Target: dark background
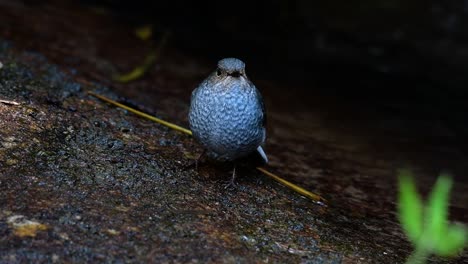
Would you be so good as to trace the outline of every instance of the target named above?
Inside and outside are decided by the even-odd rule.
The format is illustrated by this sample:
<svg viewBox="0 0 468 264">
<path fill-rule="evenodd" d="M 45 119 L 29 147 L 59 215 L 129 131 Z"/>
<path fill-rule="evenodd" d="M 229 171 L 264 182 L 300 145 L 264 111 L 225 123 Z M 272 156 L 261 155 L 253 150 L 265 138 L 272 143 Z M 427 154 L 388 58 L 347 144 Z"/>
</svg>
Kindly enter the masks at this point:
<svg viewBox="0 0 468 264">
<path fill-rule="evenodd" d="M 467 57 L 466 43 L 467 39 L 465 15 L 468 11 L 468 4 L 461 1 L 443 3 L 437 1 L 334 1 L 239 1 L 228 3 L 216 1 L 189 2 L 183 1 L 91 1 L 83 1 L 89 5 L 111 8 L 116 16 L 134 24 L 153 23 L 156 29 L 171 31 L 176 40 L 174 44 L 184 49 L 216 60 L 229 54 L 240 57 L 260 68 L 264 68 L 266 73 L 281 73 L 280 77 L 290 80 L 309 80 L 303 73 L 314 74 L 315 78 L 346 75 L 346 83 L 370 77 L 389 79 L 402 78 L 412 82 L 433 81 L 433 86 L 462 87 L 465 79 L 464 70 Z M 323 80 L 333 81 L 330 77 Z"/>
<path fill-rule="evenodd" d="M 463 135 L 468 132 L 464 124 L 468 123 L 465 113 L 467 96 L 466 85 L 468 79 L 465 73 L 468 64 L 467 23 L 468 1 L 354 1 L 335 0 L 331 1 L 237 1 L 233 2 L 205 1 L 200 2 L 170 1 L 83 1 L 88 5 L 109 8 L 120 18 L 136 25 L 153 24 L 156 30 L 172 32 L 172 46 L 215 62 L 222 57 L 230 56 L 242 58 L 257 78 L 267 78 L 294 84 L 303 89 L 314 89 L 313 93 L 329 95 L 360 105 L 366 104 L 383 111 L 392 111 L 410 116 L 428 115 L 445 123 L 460 136 L 460 144 L 467 145 Z"/>
</svg>

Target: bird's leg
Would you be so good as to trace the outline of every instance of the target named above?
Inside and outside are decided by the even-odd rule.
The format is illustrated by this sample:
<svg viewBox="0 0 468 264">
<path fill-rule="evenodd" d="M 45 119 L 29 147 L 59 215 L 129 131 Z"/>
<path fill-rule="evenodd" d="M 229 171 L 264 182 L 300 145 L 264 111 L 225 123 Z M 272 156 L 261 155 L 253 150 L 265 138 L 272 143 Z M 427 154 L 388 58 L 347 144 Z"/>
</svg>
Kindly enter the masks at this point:
<svg viewBox="0 0 468 264">
<path fill-rule="evenodd" d="M 200 155 L 195 159 L 190 159 L 190 160 L 189 164 L 185 166 L 185 169 L 187 169 L 195 167 L 195 168 L 198 172 L 198 164 L 199 162 L 206 153 L 206 149 L 204 149 Z"/>
<path fill-rule="evenodd" d="M 234 166 L 231 180 L 228 183 L 225 187 L 225 189 L 230 188 L 235 188 L 236 186 L 235 180 L 236 176 L 236 164 L 234 164 Z"/>
</svg>

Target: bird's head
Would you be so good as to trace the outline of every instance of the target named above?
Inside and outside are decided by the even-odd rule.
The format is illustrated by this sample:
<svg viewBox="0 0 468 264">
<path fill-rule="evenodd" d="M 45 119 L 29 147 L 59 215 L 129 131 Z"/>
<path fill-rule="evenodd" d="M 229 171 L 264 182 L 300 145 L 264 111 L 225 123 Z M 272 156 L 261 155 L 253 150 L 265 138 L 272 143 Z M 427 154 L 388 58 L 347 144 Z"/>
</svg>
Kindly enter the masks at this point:
<svg viewBox="0 0 468 264">
<path fill-rule="evenodd" d="M 226 58 L 224 59 L 223 59 L 218 62 L 218 66 L 216 72 L 216 76 L 220 78 L 226 78 L 230 77 L 235 78 L 246 78 L 245 69 L 245 64 L 241 60 L 234 58 Z"/>
</svg>

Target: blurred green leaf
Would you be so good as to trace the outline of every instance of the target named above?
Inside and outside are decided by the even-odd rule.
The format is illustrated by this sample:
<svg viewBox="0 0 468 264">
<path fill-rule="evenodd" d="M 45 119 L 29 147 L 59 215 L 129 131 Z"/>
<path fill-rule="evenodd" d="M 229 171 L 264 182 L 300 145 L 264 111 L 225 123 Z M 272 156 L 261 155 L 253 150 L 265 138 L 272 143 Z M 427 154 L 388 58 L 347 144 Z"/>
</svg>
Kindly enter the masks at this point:
<svg viewBox="0 0 468 264">
<path fill-rule="evenodd" d="M 410 171 L 406 170 L 399 170 L 399 189 L 400 189 L 398 205 L 399 211 L 399 219 L 406 234 L 416 248 L 412 255 L 408 258 L 407 263 L 425 263 L 426 258 L 432 253 L 446 257 L 453 256 L 463 249 L 466 243 L 468 233 L 465 227 L 461 225 L 450 225 L 448 221 L 448 215 L 450 192 L 452 185 L 452 181 L 449 175 L 443 174 L 439 176 L 431 192 L 426 207 L 423 203 L 417 191 Z"/>
<path fill-rule="evenodd" d="M 438 242 L 434 250 L 437 255 L 443 256 L 447 257 L 456 255 L 458 252 L 464 248 L 467 238 L 467 231 L 465 227 L 460 225 L 451 225 L 443 236 Z"/>
<path fill-rule="evenodd" d="M 399 219 L 402 226 L 406 234 L 412 243 L 415 245 L 417 244 L 423 230 L 423 207 L 421 199 L 417 191 L 409 170 L 400 170 L 399 173 L 399 191 L 400 189 L 398 206 L 399 212 Z"/>
<path fill-rule="evenodd" d="M 437 180 L 433 189 L 430 195 L 426 210 L 427 230 L 435 247 L 438 247 L 440 243 L 448 243 L 443 238 L 447 232 L 448 226 L 448 213 L 449 197 L 450 191 L 452 184 L 451 178 L 447 175 L 441 175 Z"/>
</svg>

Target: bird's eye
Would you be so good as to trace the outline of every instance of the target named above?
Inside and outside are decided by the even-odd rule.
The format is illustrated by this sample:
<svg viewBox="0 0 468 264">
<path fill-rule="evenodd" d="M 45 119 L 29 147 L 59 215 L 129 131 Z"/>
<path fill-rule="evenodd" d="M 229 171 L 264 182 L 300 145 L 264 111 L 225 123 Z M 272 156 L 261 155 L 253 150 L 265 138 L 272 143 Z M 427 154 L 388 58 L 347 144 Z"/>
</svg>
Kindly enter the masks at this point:
<svg viewBox="0 0 468 264">
<path fill-rule="evenodd" d="M 220 69 L 218 69 L 217 72 L 217 76 L 220 76 L 222 74 Z"/>
</svg>

